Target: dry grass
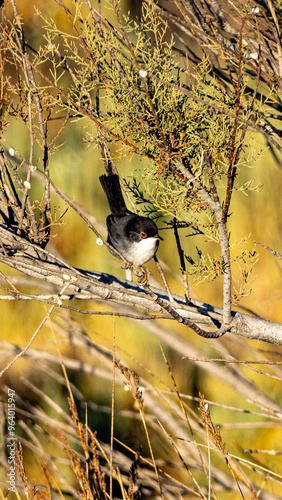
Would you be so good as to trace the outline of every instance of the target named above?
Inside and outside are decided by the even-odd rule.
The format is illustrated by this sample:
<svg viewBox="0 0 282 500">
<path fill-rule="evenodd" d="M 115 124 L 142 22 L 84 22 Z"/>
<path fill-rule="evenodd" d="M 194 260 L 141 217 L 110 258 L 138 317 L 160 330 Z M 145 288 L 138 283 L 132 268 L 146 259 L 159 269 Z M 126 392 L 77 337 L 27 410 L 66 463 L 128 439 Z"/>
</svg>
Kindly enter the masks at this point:
<svg viewBox="0 0 282 500">
<path fill-rule="evenodd" d="M 233 389 L 237 395 L 238 405 L 224 404 L 220 387 L 223 382 L 218 382 L 214 400 L 207 401 L 201 393 L 198 397 L 178 390 L 173 368 L 161 348 L 167 375 L 166 381 L 151 371 L 149 358 L 147 366 L 131 356 L 119 345 L 106 348 L 90 339 L 82 328 L 68 316 L 68 329 L 62 327 L 62 321 L 51 324 L 57 344 L 57 355 L 50 356 L 46 351 L 31 349 L 26 352 L 26 365 L 36 366 L 36 376 L 22 377 L 18 382 L 16 394 L 17 442 L 17 498 L 73 498 L 94 499 L 121 498 L 125 499 L 154 498 L 230 498 L 274 498 L 281 493 L 279 463 L 275 463 L 261 450 L 253 459 L 251 453 L 252 443 L 260 443 L 264 436 L 280 435 L 280 418 L 278 401 L 274 404 L 260 388 L 249 380 L 242 365 L 225 362 L 208 362 L 208 356 L 198 353 L 200 361 L 192 361 L 206 369 L 211 366 L 214 372 L 213 384 L 221 378 L 224 367 L 226 385 L 233 382 L 236 368 L 238 384 Z M 281 365 L 271 365 L 268 371 L 264 363 L 264 371 L 259 374 L 267 381 L 273 374 L 277 385 Z M 193 351 L 193 346 L 174 334 L 171 340 L 171 349 L 181 343 L 183 353 L 188 346 Z M 88 385 L 101 388 L 89 398 L 86 391 Z M 69 345 L 67 356 L 60 353 L 66 339 Z M 228 414 L 233 431 L 223 422 Z M 3 448 L 4 464 L 7 470 L 7 450 Z M 249 430 L 256 425 L 257 431 L 247 438 Z M 279 454 L 279 439 L 272 455 Z M 258 396 L 250 402 L 251 391 Z M 110 385 L 114 383 L 114 392 L 111 397 Z M 98 418 L 97 428 L 93 428 L 92 423 Z M 3 386 L 5 401 L 8 388 Z M 108 394 L 101 399 L 101 390 Z M 225 343 L 226 357 L 229 340 Z M 78 371 L 81 378 L 75 383 Z M 60 397 L 53 396 L 61 390 Z M 74 336 L 70 335 L 72 324 Z M 57 369 L 61 366 L 62 376 Z M 8 493 L 4 483 L 4 493 Z M 255 360 L 255 349 L 252 353 Z"/>
</svg>

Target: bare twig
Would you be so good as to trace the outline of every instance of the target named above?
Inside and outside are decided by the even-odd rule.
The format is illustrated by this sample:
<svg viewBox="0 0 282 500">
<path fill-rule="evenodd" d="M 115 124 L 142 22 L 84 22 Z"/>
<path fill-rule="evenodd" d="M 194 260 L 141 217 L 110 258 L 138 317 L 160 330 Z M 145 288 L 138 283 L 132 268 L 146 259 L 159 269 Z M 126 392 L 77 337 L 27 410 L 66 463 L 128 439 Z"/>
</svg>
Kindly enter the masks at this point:
<svg viewBox="0 0 282 500">
<path fill-rule="evenodd" d="M 188 277 L 187 277 L 185 261 L 184 256 L 184 252 L 181 246 L 179 235 L 176 224 L 176 218 L 174 218 L 174 234 L 176 242 L 179 257 L 180 263 L 180 268 L 184 285 L 184 292 L 187 302 L 189 299 L 189 290 Z"/>
<path fill-rule="evenodd" d="M 261 243 L 254 241 L 254 243 L 267 250 L 273 255 L 277 257 L 278 259 L 282 259 L 282 255 L 279 251 L 271 249 L 270 247 Z"/>
</svg>

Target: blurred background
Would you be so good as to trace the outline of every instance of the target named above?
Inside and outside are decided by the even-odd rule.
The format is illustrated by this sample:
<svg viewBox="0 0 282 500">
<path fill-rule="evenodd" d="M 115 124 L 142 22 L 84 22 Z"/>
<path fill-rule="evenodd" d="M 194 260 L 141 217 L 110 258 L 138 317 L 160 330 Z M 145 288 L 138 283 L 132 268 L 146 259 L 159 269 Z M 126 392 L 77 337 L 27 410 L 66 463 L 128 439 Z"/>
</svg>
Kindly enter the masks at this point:
<svg viewBox="0 0 282 500">
<path fill-rule="evenodd" d="M 40 457 L 53 466 L 52 475 L 61 483 L 78 487 L 59 439 L 60 432 L 72 433 L 67 399 L 68 391 L 63 377 L 58 350 L 62 354 L 82 422 L 87 419 L 84 401 L 88 402 L 87 418 L 89 426 L 105 446 L 109 446 L 111 433 L 112 366 L 111 358 L 114 334 L 116 356 L 141 376 L 140 384 L 145 387 L 145 409 L 155 457 L 171 475 L 187 486 L 191 486 L 191 480 L 173 448 L 161 432 L 155 420 L 163 415 L 169 434 L 180 435 L 185 427 L 186 436 L 192 439 L 179 409 L 179 402 L 173 394 L 175 390 L 162 348 L 179 391 L 187 405 L 196 432 L 201 435 L 194 412 L 200 417 L 198 397 L 200 391 L 209 402 L 212 420 L 220 429 L 223 441 L 228 444 L 228 451 L 245 458 L 264 468 L 253 471 L 247 465 L 247 474 L 257 487 L 264 485 L 265 491 L 282 497 L 281 430 L 281 367 L 207 363 L 183 358 L 227 358 L 231 356 L 238 360 L 281 360 L 281 347 L 244 339 L 229 334 L 217 341 L 203 339 L 185 327 L 167 320 L 136 321 L 121 317 L 90 315 L 66 309 L 58 309 L 42 329 L 27 354 L 8 370 L 1 380 L 2 398 L 6 401 L 8 387 L 16 391 L 17 433 L 24 446 L 24 463 L 29 481 L 42 482 L 42 470 L 38 464 Z M 261 188 L 248 193 L 238 192 L 233 196 L 228 227 L 234 243 L 241 242 L 242 249 L 258 251 L 259 259 L 253 270 L 252 293 L 240 301 L 237 309 L 276 322 L 282 322 L 281 261 L 254 243 L 258 242 L 281 252 L 281 158 L 274 157 L 261 134 L 251 133 L 243 155 L 255 157 L 249 168 L 243 167 L 239 173 L 243 183 L 251 179 Z M 98 178 L 104 171 L 100 151 L 84 141 L 90 125 L 86 120 L 72 120 L 59 137 L 58 148 L 50 159 L 51 178 L 57 187 L 95 218 L 102 235 L 106 236 L 105 221 L 109 210 Z M 121 263 L 96 243 L 96 237 L 70 208 L 59 225 L 53 229 L 49 251 L 58 254 L 74 267 L 108 273 L 124 279 Z M 44 302 L 0 300 L 1 370 L 16 353 L 11 344 L 24 348 L 49 308 Z M 136 452 L 142 447 L 142 455 L 149 457 L 148 441 L 131 392 L 125 389 L 124 379 L 117 369 L 115 389 L 115 412 L 114 434 L 117 439 Z M 42 18 L 36 14 L 36 8 L 47 17 L 51 17 L 63 30 L 70 31 L 71 27 L 62 8 L 57 3 L 38 0 L 33 4 L 23 0 L 17 5 L 28 45 L 37 51 L 42 41 Z M 171 291 L 183 296 L 184 292 L 173 232 L 166 229 L 161 219 L 158 223 L 163 240 L 157 254 L 163 265 Z M 13 147 L 24 159 L 29 157 L 29 131 L 15 118 L 4 133 L 4 144 L 7 149 Z M 222 307 L 222 282 L 220 278 L 211 282 L 190 283 L 191 297 Z M 184 252 L 196 260 L 197 250 L 210 251 L 211 245 L 200 236 L 187 237 L 187 231 L 179 229 Z M 137 156 L 117 158 L 117 167 L 121 178 L 130 179 L 143 164 Z M 213 454 L 214 468 L 222 472 L 223 493 L 218 492 L 218 498 L 242 498 L 231 488 L 228 494 L 226 468 L 218 456 Z M 116 310 L 107 303 L 74 301 L 70 306 L 90 312 Z M 21 289 L 31 293 L 27 278 L 1 265 L 1 272 L 22 283 Z M 149 482 L 150 470 L 143 480 L 145 488 L 142 498 L 153 498 L 159 496 Z M 129 459 L 120 466 L 128 471 L 133 454 L 116 442 L 114 447 Z M 52 207 L 59 215 L 66 208 L 61 199 L 52 194 Z M 154 261 L 147 264 L 154 278 L 162 285 Z M 49 137 L 53 137 L 58 129 L 58 121 L 49 122 Z M 208 484 L 197 464 L 195 475 L 202 485 Z M 122 1 L 124 12 L 137 8 L 136 3 Z M 189 467 L 196 458 L 186 448 Z M 234 278 L 239 277 L 240 269 L 234 263 Z M 8 18 L 12 19 L 11 4 L 7 2 Z M 106 13 L 110 22 L 115 23 L 111 10 Z M 249 453 L 255 450 L 265 450 L 258 454 Z M 40 284 L 34 293 L 40 293 Z M 5 473 L 1 479 L 5 486 Z M 74 447 L 79 447 L 74 438 Z"/>
</svg>

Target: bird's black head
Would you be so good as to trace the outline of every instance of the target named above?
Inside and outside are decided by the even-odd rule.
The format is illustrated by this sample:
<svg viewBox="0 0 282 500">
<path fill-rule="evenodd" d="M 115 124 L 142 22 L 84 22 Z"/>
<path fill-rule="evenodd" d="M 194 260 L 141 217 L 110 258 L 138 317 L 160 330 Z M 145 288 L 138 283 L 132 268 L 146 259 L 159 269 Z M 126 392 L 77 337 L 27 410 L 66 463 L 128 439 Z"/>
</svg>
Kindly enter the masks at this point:
<svg viewBox="0 0 282 500">
<path fill-rule="evenodd" d="M 129 222 L 125 228 L 125 232 L 128 237 L 131 241 L 140 241 L 143 239 L 151 238 L 162 239 L 158 234 L 158 229 L 156 225 L 153 220 L 146 217 L 138 216 L 134 216 Z"/>
</svg>

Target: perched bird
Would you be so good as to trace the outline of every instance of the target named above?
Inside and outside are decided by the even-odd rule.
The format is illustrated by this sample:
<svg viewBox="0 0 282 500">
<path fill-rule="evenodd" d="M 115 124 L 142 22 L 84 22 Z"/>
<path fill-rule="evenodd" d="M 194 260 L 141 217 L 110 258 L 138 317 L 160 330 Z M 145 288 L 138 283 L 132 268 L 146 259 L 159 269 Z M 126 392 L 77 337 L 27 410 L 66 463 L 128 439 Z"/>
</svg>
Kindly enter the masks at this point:
<svg viewBox="0 0 282 500">
<path fill-rule="evenodd" d="M 128 262 L 133 264 L 138 267 L 142 267 L 145 263 L 154 257 L 159 245 L 159 240 L 162 240 L 158 233 L 158 228 L 152 219 L 135 214 L 127 209 L 121 189 L 118 175 L 102 175 L 99 179 L 107 197 L 108 202 L 111 212 L 107 217 L 107 223 L 108 235 L 107 242 L 119 252 Z M 117 257 L 117 255 L 109 248 L 110 252 Z"/>
</svg>

